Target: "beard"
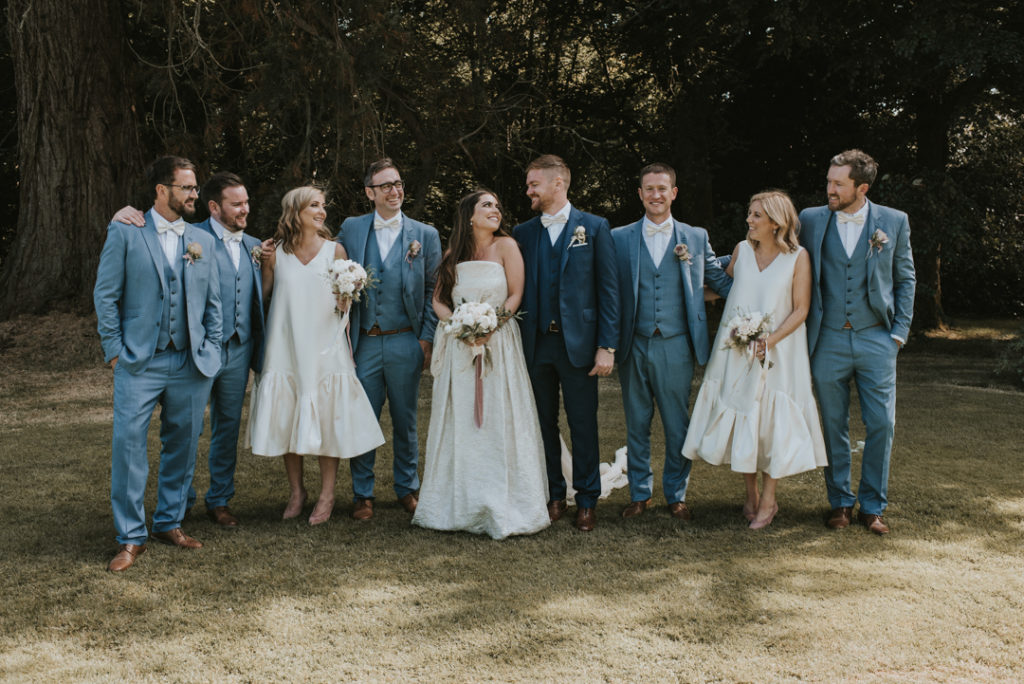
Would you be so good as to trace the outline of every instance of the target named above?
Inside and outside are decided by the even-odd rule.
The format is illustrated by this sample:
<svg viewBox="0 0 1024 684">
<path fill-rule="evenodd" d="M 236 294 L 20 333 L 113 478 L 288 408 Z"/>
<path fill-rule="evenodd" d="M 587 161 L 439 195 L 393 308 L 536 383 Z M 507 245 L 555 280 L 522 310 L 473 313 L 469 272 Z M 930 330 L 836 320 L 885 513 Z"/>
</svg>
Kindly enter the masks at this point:
<svg viewBox="0 0 1024 684">
<path fill-rule="evenodd" d="M 183 202 L 172 196 L 168 201 L 168 207 L 180 216 L 187 219 L 192 217 L 195 212 L 195 201 L 190 199 Z"/>
</svg>

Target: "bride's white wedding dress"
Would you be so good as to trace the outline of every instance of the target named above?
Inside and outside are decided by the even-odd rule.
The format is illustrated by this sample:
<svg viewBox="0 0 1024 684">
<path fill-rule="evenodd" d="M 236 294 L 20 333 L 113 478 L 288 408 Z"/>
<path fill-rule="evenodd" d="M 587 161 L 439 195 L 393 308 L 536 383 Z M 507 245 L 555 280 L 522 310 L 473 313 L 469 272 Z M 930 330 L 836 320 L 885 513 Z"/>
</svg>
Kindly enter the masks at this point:
<svg viewBox="0 0 1024 684">
<path fill-rule="evenodd" d="M 478 429 L 474 421 L 475 393 L 475 371 L 471 347 L 438 327 L 435 336 L 431 370 L 434 377 L 431 412 L 422 485 L 413 523 L 427 528 L 482 533 L 499 540 L 510 535 L 535 533 L 549 525 L 545 460 L 536 409 L 523 354 L 518 324 L 511 320 L 496 331 L 489 340 L 490 362 L 483 378 L 483 423 Z M 457 264 L 457 281 L 452 293 L 452 301 L 486 301 L 498 309 L 509 295 L 503 266 L 493 261 L 470 261 Z"/>
</svg>

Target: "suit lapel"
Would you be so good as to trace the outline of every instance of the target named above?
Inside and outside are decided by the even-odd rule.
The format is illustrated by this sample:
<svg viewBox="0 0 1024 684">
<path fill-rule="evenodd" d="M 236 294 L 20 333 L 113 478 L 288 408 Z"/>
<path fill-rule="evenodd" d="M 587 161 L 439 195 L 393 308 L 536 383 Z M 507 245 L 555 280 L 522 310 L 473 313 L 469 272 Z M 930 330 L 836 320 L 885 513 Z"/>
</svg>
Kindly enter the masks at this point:
<svg viewBox="0 0 1024 684">
<path fill-rule="evenodd" d="M 580 225 L 581 212 L 574 207 L 571 210 L 559 241 L 562 248 L 560 250 L 561 254 L 560 259 L 560 272 L 564 272 L 568 261 L 570 249 L 569 247 L 575 227 Z"/>
<path fill-rule="evenodd" d="M 687 300 L 691 300 L 694 292 L 694 284 L 692 281 L 692 271 L 690 262 L 678 259 L 673 252 L 670 258 L 676 258 L 679 263 L 684 287 L 685 296 Z M 676 244 L 686 245 L 691 262 L 696 256 L 693 245 L 687 240 L 687 232 L 682 223 L 673 219 L 676 237 Z"/>
<path fill-rule="evenodd" d="M 151 212 L 147 212 L 145 216 L 146 225 L 142 228 L 143 238 L 147 246 L 157 272 L 160 282 L 162 291 L 167 293 L 167 286 L 165 275 L 166 258 L 156 230 L 155 223 L 151 215 Z"/>
<path fill-rule="evenodd" d="M 641 250 L 646 248 L 642 239 L 643 221 L 642 219 L 631 226 L 629 234 L 628 253 L 628 257 L 630 261 L 630 266 L 633 298 L 634 304 L 638 300 L 639 266 L 641 255 Z"/>
<path fill-rule="evenodd" d="M 370 237 L 372 232 L 373 214 L 372 212 L 366 215 L 362 221 L 356 225 L 356 231 L 352 243 L 354 254 L 349 257 L 360 264 L 364 264 L 365 260 L 367 241 Z"/>
<path fill-rule="evenodd" d="M 876 229 L 875 222 L 875 211 L 872 203 L 866 200 L 868 204 L 868 210 L 864 225 L 864 235 L 868 257 L 872 257 L 871 237 Z M 869 276 L 877 270 L 877 265 L 880 259 L 868 258 L 868 264 Z"/>
</svg>

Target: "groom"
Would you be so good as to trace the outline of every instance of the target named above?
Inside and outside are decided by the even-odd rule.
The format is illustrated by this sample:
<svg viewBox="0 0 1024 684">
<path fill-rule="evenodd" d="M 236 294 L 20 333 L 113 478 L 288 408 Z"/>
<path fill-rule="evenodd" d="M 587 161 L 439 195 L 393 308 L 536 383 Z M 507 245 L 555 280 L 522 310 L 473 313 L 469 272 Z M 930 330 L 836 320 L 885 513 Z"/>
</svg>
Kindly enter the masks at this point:
<svg viewBox="0 0 1024 684">
<path fill-rule="evenodd" d="M 614 253 L 608 221 L 573 207 L 566 198 L 571 174 L 564 161 L 555 155 L 542 155 L 527 166 L 526 193 L 531 200 L 531 208 L 542 215 L 515 227 L 514 234 L 523 253 L 526 270 L 521 327 L 524 351 L 537 406 L 545 451 L 549 489 L 548 513 L 552 522 L 559 520 L 566 510 L 566 484 L 561 469 L 561 451 L 558 421 L 561 388 L 572 444 L 572 472 L 578 510 L 575 526 L 582 531 L 594 530 L 596 503 L 601 492 L 597 417 L 598 399 L 597 377 L 611 374 L 619 333 L 619 309 Z"/>
<path fill-rule="evenodd" d="M 650 504 L 652 488 L 650 433 L 655 401 L 662 417 L 666 446 L 662 485 L 671 516 L 688 521 L 692 516 L 684 500 L 692 461 L 682 456 L 689 420 L 687 409 L 695 362 L 706 365 L 709 355 L 709 341 L 703 294 L 705 279 L 714 291 L 725 298 L 732 284 L 711 248 L 706 231 L 672 219 L 671 206 L 677 194 L 675 171 L 668 164 L 654 163 L 641 169 L 639 195 L 645 209 L 645 216 L 635 223 L 613 230 L 620 305 L 619 377 L 622 388 L 627 430 L 627 458 L 631 503 L 621 512 L 624 519 L 641 515 Z"/>
<path fill-rule="evenodd" d="M 418 472 L 417 406 L 421 373 L 429 364 L 437 319 L 432 306 L 432 296 L 441 255 L 440 238 L 435 228 L 407 217 L 401 211 L 404 198 L 404 184 L 397 168 L 389 158 L 372 163 L 364 176 L 365 191 L 375 210 L 362 216 L 347 218 L 342 224 L 338 239 L 344 246 L 349 258 L 372 270 L 379 281 L 352 310 L 350 319 L 352 345 L 357 375 L 379 419 L 386 398 L 389 404 L 393 427 L 393 461 L 394 491 L 406 512 L 413 513 L 418 503 L 419 483 Z M 352 518 L 363 521 L 373 518 L 375 450 L 349 460 L 355 503 Z"/>
<path fill-rule="evenodd" d="M 156 510 L 153 515 L 152 536 L 159 541 L 192 550 L 203 545 L 182 531 L 181 526 L 193 473 L 197 444 L 212 380 L 221 366 L 222 311 L 214 239 L 210 234 L 183 221 L 193 214 L 197 189 L 194 164 L 180 157 L 162 157 L 147 172 L 148 185 L 156 196 L 142 229 L 111 221 L 97 271 L 94 300 L 104 357 L 114 374 L 111 500 L 119 550 L 107 568 L 115 572 L 127 570 L 146 549 L 147 533 L 144 499 L 148 470 L 147 433 L 155 405 L 161 405 L 161 447 Z"/>
<path fill-rule="evenodd" d="M 869 202 L 865 197 L 877 174 L 877 162 L 861 150 L 852 149 L 832 157 L 827 177 L 828 206 L 805 209 L 800 215 L 800 242 L 808 251 L 813 265 L 812 304 L 806 323 L 813 381 L 819 402 L 829 461 L 824 473 L 831 511 L 826 526 L 838 530 L 850 526 L 855 502 L 861 503 L 856 519 L 877 535 L 890 532 L 882 517 L 887 504 L 887 487 L 895 418 L 896 374 L 897 353 L 908 337 L 913 312 L 915 274 L 906 213 Z M 856 383 L 866 435 L 857 495 L 851 489 L 851 456 L 849 436 L 850 381 Z"/>
</svg>

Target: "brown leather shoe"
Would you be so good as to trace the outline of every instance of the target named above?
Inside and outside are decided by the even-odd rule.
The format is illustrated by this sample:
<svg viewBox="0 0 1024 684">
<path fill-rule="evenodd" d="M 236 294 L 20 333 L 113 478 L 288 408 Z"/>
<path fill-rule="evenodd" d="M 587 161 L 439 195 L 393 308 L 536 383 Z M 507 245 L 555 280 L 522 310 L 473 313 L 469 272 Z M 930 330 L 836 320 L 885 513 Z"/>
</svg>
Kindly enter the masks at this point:
<svg viewBox="0 0 1024 684">
<path fill-rule="evenodd" d="M 196 549 L 201 548 L 204 544 L 184 533 L 180 527 L 163 532 L 154 532 L 150 535 L 158 541 L 165 544 L 174 545 L 186 549 Z"/>
<path fill-rule="evenodd" d="M 352 512 L 351 517 L 356 520 L 361 521 L 367 521 L 373 518 L 373 499 L 370 499 L 361 499 L 356 501 L 355 506 Z"/>
<path fill-rule="evenodd" d="M 408 514 L 414 514 L 418 504 L 418 498 L 419 490 L 409 493 L 398 499 L 399 502 Z"/>
<path fill-rule="evenodd" d="M 830 529 L 842 529 L 848 527 L 851 523 L 853 507 L 840 507 L 832 510 L 826 524 Z"/>
<path fill-rule="evenodd" d="M 219 526 L 231 529 L 237 528 L 239 524 L 238 518 L 229 510 L 227 506 L 217 506 L 207 511 L 208 517 Z"/>
<path fill-rule="evenodd" d="M 621 514 L 623 518 L 629 518 L 638 516 L 644 512 L 652 499 L 648 498 L 647 500 L 631 502 L 627 507 L 625 507 Z"/>
<path fill-rule="evenodd" d="M 145 544 L 140 545 L 128 544 L 123 544 L 119 546 L 119 551 L 110 562 L 108 566 L 108 571 L 115 572 L 121 572 L 126 570 L 132 566 L 137 558 L 146 550 Z"/>
<path fill-rule="evenodd" d="M 563 516 L 567 509 L 567 503 L 565 499 L 553 500 L 547 503 L 547 508 L 550 521 L 553 523 L 557 521 Z"/>
<path fill-rule="evenodd" d="M 864 525 L 872 532 L 879 535 L 884 535 L 889 533 L 890 529 L 884 522 L 881 515 L 867 514 L 858 511 L 857 518 L 858 522 Z"/>
<path fill-rule="evenodd" d="M 669 511 L 673 518 L 681 520 L 688 521 L 692 519 L 692 515 L 685 502 L 676 502 L 668 505 Z"/>
<path fill-rule="evenodd" d="M 596 522 L 595 508 L 580 508 L 578 511 L 575 523 L 576 528 L 582 532 L 588 532 L 594 529 Z"/>
</svg>

